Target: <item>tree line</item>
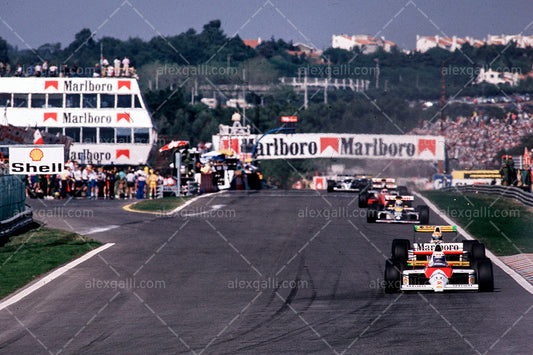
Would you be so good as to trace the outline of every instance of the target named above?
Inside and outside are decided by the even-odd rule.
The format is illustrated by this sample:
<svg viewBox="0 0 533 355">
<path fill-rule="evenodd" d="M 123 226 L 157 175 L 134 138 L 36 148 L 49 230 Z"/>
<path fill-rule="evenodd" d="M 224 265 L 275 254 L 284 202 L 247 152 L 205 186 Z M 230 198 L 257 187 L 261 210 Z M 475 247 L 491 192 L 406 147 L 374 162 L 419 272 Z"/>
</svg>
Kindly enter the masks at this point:
<svg viewBox="0 0 533 355">
<path fill-rule="evenodd" d="M 48 43 L 32 50 L 13 47 L 0 37 L 0 61 L 26 66 L 44 61 L 90 68 L 100 61 L 101 51 L 109 59 L 127 56 L 139 74 L 144 95 L 160 134 L 171 135 L 196 143 L 210 140 L 212 135 L 217 133 L 219 124 L 231 124 L 231 116 L 237 110 L 219 105 L 214 110 L 199 102 L 202 97 L 200 92 L 192 103 L 191 96 L 198 85 L 224 85 L 261 84 L 272 86 L 267 92 L 247 92 L 246 101 L 251 104 L 246 110 L 246 120 L 256 134 L 279 126 L 281 115 L 295 115 L 300 117 L 296 132 L 388 133 L 401 134 L 422 123 L 442 116 L 469 115 L 474 111 L 473 106 L 457 104 L 446 105 L 442 113 L 438 104 L 428 108 L 421 103 L 426 100 L 438 102 L 444 90 L 446 99 L 465 96 L 492 95 L 507 95 L 533 92 L 533 79 L 524 80 L 517 86 L 473 85 L 473 81 L 482 67 L 525 74 L 531 70 L 533 63 L 533 48 L 519 48 L 515 45 L 473 47 L 467 44 L 453 52 L 438 48 L 421 53 L 415 51 L 407 53 L 394 48 L 390 53 L 379 49 L 371 54 L 364 54 L 357 48 L 350 51 L 329 47 L 319 57 L 298 51 L 294 43 L 274 38 L 264 41 L 255 49 L 245 45 L 238 35 L 231 37 L 224 33 L 220 20 L 213 20 L 203 26 L 201 32 L 191 29 L 175 36 L 155 37 L 147 41 L 137 38 L 121 40 L 110 37 L 95 39 L 90 29 L 82 29 L 68 46 L 62 48 L 60 43 Z M 369 89 L 364 93 L 355 93 L 350 90 L 330 90 L 325 104 L 322 93 L 310 93 L 308 109 L 304 109 L 303 95 L 279 84 L 279 77 L 302 77 L 306 75 L 312 77 L 338 79 L 348 78 L 369 80 Z M 492 108 L 496 116 L 504 116 L 497 108 Z M 159 88 L 154 87 L 157 79 Z M 298 163 L 305 169 L 305 163 Z"/>
</svg>

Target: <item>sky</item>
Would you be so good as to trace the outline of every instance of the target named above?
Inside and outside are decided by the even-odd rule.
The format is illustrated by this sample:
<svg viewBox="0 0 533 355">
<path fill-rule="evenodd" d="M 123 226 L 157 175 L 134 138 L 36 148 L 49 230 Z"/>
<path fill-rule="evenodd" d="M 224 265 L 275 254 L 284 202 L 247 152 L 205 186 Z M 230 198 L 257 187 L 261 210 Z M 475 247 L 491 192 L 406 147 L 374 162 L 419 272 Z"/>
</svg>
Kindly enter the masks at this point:
<svg viewBox="0 0 533 355">
<path fill-rule="evenodd" d="M 84 28 L 89 28 L 97 39 L 107 36 L 125 40 L 133 36 L 148 40 L 154 37 L 177 35 L 192 28 L 201 33 L 203 25 L 214 19 L 221 19 L 223 31 L 229 36 L 239 35 L 243 39 L 272 38 L 307 44 L 319 49 L 325 49 L 331 46 L 331 35 L 336 34 L 366 34 L 387 39 L 404 49 L 415 49 L 416 35 L 467 36 L 483 39 L 489 34 L 516 34 L 533 35 L 533 1 L 529 0 L 361 0 L 129 0 L 31 0 L 0 0 L 0 36 L 10 44 L 19 48 L 36 48 L 46 43 L 61 43 L 63 48 L 73 41 L 75 34 Z"/>
</svg>

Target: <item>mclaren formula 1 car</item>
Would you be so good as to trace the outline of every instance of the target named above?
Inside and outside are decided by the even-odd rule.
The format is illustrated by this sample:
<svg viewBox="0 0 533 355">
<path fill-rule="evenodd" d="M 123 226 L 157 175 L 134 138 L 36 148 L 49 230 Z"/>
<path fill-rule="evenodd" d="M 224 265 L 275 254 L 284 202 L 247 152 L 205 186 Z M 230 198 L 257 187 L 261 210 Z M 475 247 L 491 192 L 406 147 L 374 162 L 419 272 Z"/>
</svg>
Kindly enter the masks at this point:
<svg viewBox="0 0 533 355">
<path fill-rule="evenodd" d="M 386 195 L 385 194 L 383 203 L 373 204 L 368 207 L 367 216 L 367 223 L 395 223 L 418 224 L 429 224 L 429 210 L 428 206 L 422 205 L 411 207 L 411 204 L 414 199 L 414 196 Z"/>
<path fill-rule="evenodd" d="M 451 290 L 469 290 L 487 292 L 493 291 L 494 287 L 492 261 L 485 256 L 485 249 L 484 245 L 474 240 L 468 240 L 460 242 L 443 242 L 443 233 L 457 233 L 456 226 L 415 226 L 415 237 L 412 246 L 408 239 L 394 239 L 392 243 L 392 257 L 386 261 L 384 277 L 385 281 L 385 291 L 389 293 L 400 291 L 428 291 L 441 292 Z M 427 242 L 416 242 L 417 232 L 424 233 L 432 233 L 431 241 Z"/>
</svg>

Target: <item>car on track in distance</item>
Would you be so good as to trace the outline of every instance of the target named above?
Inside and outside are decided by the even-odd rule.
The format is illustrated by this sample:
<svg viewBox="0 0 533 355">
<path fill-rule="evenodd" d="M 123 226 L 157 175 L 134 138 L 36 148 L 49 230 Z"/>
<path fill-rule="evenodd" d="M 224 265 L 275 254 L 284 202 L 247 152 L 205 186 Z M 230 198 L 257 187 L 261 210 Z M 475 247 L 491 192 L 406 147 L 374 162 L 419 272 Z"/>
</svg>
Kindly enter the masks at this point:
<svg viewBox="0 0 533 355">
<path fill-rule="evenodd" d="M 440 292 L 454 290 L 464 291 L 468 290 L 484 292 L 490 292 L 494 290 L 493 266 L 491 260 L 486 257 L 484 245 L 475 240 L 467 240 L 460 242 L 444 242 L 443 233 L 457 233 L 457 228 L 453 226 L 442 226 L 414 225 L 415 234 L 412 245 L 409 239 L 396 239 L 392 240 L 391 257 L 386 262 L 384 275 L 385 283 L 385 291 L 389 293 L 401 291 L 429 291 Z M 431 240 L 424 242 L 417 241 L 417 237 L 420 233 L 425 234 L 431 233 Z"/>
<path fill-rule="evenodd" d="M 364 176 L 342 176 L 334 180 L 327 180 L 327 192 L 360 192 L 368 189 L 371 183 L 371 179 Z"/>
<path fill-rule="evenodd" d="M 415 196 L 385 195 L 383 196 L 384 202 L 379 204 L 373 204 L 368 207 L 367 216 L 367 223 L 393 223 L 416 224 L 429 224 L 429 207 L 425 205 L 419 205 L 415 207 L 411 207 L 411 204 Z"/>
</svg>

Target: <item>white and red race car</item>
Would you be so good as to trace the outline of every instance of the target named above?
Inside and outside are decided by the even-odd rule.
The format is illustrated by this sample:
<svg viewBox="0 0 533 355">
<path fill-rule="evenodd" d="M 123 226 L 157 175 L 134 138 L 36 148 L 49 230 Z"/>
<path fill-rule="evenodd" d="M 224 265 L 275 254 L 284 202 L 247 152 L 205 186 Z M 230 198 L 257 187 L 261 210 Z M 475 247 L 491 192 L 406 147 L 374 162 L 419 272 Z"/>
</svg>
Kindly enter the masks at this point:
<svg viewBox="0 0 533 355">
<path fill-rule="evenodd" d="M 401 196 L 396 194 L 397 195 L 383 195 L 383 203 L 370 205 L 368 209 L 367 214 L 367 223 L 396 223 L 419 224 L 429 224 L 429 206 L 421 205 L 415 207 L 411 207 L 412 202 L 414 201 L 414 196 L 404 195 Z"/>
<path fill-rule="evenodd" d="M 408 239 L 394 239 L 392 245 L 392 257 L 386 261 L 385 274 L 385 289 L 386 293 L 401 291 L 432 291 L 439 292 L 451 290 L 471 290 L 487 292 L 493 291 L 494 285 L 492 263 L 490 259 L 486 258 L 484 245 L 476 241 L 444 242 L 442 238 L 442 233 L 457 233 L 456 226 L 424 226 L 416 225 L 415 230 L 415 240 L 412 245 Z M 416 241 L 416 232 L 432 233 L 432 241 L 423 243 Z"/>
</svg>

